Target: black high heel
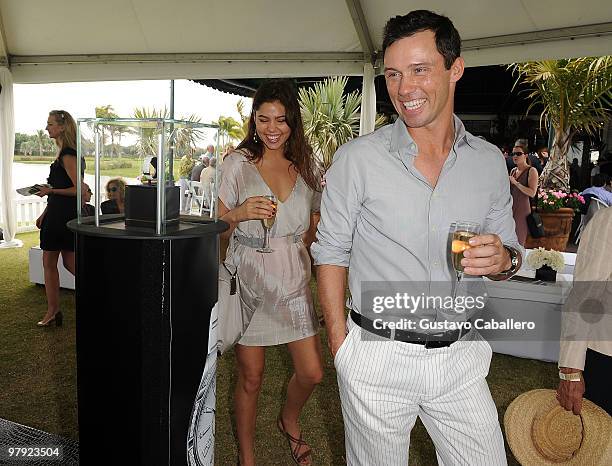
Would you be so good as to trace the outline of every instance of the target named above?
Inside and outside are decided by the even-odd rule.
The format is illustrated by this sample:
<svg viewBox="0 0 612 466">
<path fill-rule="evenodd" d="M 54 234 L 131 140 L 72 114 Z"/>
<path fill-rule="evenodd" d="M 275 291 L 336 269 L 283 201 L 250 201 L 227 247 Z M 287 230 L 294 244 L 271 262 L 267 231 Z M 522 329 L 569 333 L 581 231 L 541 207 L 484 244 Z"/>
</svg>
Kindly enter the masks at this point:
<svg viewBox="0 0 612 466">
<path fill-rule="evenodd" d="M 63 323 L 63 315 L 61 311 L 57 311 L 54 316 L 46 322 L 42 321 L 37 322 L 37 326 L 42 327 L 47 327 L 51 326 L 54 321 L 57 327 L 61 327 Z"/>
</svg>

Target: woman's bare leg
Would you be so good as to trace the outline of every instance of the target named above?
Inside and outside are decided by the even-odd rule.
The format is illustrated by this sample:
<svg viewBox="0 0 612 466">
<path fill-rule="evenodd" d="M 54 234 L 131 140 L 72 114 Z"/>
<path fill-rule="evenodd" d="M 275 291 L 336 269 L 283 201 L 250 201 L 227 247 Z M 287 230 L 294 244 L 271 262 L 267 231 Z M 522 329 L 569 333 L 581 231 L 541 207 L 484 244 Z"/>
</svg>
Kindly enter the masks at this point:
<svg viewBox="0 0 612 466">
<path fill-rule="evenodd" d="M 323 375 L 320 340 L 319 335 L 289 343 L 288 346 L 294 365 L 294 373 L 290 379 L 287 390 L 287 398 L 281 413 L 283 424 L 287 432 L 295 438 L 300 438 L 300 428 L 298 424 L 298 419 L 303 407 L 317 385 L 321 382 Z M 306 451 L 306 447 L 302 447 L 298 452 L 298 455 L 304 451 Z"/>
<path fill-rule="evenodd" d="M 265 348 L 236 345 L 235 349 L 238 371 L 238 377 L 234 397 L 234 403 L 239 450 L 240 466 L 255 466 L 254 449 L 254 443 L 257 403 L 263 377 L 265 362 Z"/>
<path fill-rule="evenodd" d="M 46 322 L 51 319 L 59 311 L 59 274 L 57 266 L 60 251 L 43 251 L 43 266 L 45 285 L 45 291 L 47 299 L 47 312 L 41 322 Z"/>
<path fill-rule="evenodd" d="M 64 268 L 65 267 L 74 277 L 75 273 L 75 253 L 74 251 L 62 250 L 61 254 L 62 256 Z"/>
</svg>

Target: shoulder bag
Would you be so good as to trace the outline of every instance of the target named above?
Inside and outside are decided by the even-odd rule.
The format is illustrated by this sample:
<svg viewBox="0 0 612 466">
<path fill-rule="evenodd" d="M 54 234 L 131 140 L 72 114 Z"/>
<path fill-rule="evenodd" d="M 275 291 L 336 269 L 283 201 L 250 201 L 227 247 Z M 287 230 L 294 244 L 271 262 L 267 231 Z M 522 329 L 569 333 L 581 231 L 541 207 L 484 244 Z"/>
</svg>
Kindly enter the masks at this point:
<svg viewBox="0 0 612 466">
<path fill-rule="evenodd" d="M 238 266 L 229 264 L 227 260 L 222 262 L 219 268 L 218 293 L 218 311 L 217 334 L 218 352 L 222 355 L 234 346 L 246 332 L 254 313 L 261 301 L 246 284 L 241 281 L 238 272 Z M 234 241 L 232 237 L 229 248 L 233 248 Z"/>
</svg>

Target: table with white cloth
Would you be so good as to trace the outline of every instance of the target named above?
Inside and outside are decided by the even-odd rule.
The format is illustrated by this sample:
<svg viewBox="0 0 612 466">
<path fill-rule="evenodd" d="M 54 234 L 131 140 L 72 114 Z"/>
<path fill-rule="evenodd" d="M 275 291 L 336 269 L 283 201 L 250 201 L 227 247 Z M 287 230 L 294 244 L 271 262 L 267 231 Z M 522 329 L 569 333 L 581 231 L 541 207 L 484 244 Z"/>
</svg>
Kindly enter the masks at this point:
<svg viewBox="0 0 612 466">
<path fill-rule="evenodd" d="M 557 273 L 557 282 L 525 281 L 512 280 L 504 281 L 493 281 L 485 279 L 486 290 L 488 297 L 485 308 L 479 318 L 501 322 L 506 322 L 511 318 L 513 323 L 533 322 L 534 328 L 512 333 L 483 329 L 478 329 L 484 338 L 488 340 L 494 352 L 504 354 L 545 361 L 557 362 L 559 354 L 559 341 L 563 306 L 571 290 L 573 275 Z M 520 270 L 518 280 L 522 277 L 534 279 L 535 271 L 524 268 Z"/>
</svg>

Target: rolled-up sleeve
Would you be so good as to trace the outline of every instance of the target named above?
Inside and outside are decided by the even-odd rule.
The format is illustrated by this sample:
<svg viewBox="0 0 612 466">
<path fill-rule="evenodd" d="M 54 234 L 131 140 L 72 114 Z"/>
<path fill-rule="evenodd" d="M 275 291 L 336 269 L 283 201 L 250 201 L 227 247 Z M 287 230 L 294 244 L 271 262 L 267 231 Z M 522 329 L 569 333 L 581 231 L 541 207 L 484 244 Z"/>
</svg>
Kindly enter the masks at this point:
<svg viewBox="0 0 612 466">
<path fill-rule="evenodd" d="M 515 248 L 521 253 L 523 258 L 525 254 L 525 250 L 519 243 L 517 238 L 512 210 L 512 198 L 510 192 L 510 185 L 508 180 L 506 167 L 502 158 L 496 168 L 496 174 L 499 179 L 499 188 L 494 195 L 489 213 L 486 218 L 483 233 L 497 234 L 500 238 L 503 244 Z"/>
<path fill-rule="evenodd" d="M 353 235 L 357 219 L 360 213 L 364 194 L 364 184 L 363 175 L 361 171 L 362 165 L 358 156 L 358 148 L 355 143 L 348 143 L 340 148 L 336 153 L 332 164 L 325 177 L 326 183 L 322 196 L 321 207 L 321 219 L 318 225 L 317 234 L 317 242 L 312 244 L 311 251 L 316 265 L 335 265 L 348 267 L 352 245 Z"/>
</svg>

